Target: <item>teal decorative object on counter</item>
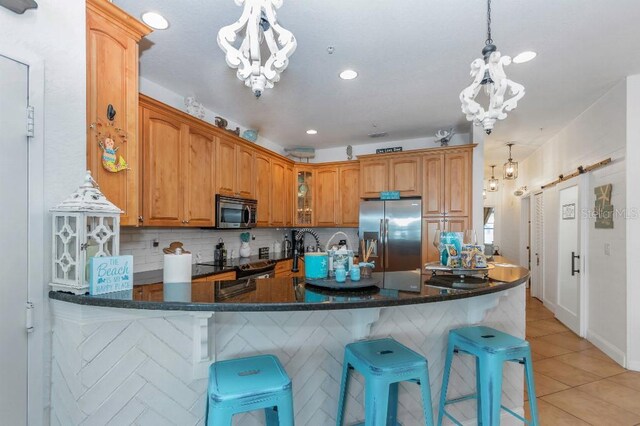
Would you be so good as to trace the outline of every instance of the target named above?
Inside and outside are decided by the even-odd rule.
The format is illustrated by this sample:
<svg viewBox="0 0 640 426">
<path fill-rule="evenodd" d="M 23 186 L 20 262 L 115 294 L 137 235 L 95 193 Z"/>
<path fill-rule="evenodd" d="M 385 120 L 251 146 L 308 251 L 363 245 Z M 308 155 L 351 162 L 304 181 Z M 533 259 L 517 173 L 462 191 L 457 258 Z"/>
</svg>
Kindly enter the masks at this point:
<svg viewBox="0 0 640 426">
<path fill-rule="evenodd" d="M 305 269 L 305 277 L 309 279 L 320 279 L 327 278 L 328 274 L 328 254 L 325 252 L 313 252 L 311 253 L 307 253 L 304 255 Z"/>
<path fill-rule="evenodd" d="M 240 257 L 245 258 L 250 257 L 251 253 L 251 248 L 249 244 L 250 238 L 250 233 L 248 232 L 244 232 L 240 234 L 241 244 L 239 251 L 239 253 Z"/>
</svg>

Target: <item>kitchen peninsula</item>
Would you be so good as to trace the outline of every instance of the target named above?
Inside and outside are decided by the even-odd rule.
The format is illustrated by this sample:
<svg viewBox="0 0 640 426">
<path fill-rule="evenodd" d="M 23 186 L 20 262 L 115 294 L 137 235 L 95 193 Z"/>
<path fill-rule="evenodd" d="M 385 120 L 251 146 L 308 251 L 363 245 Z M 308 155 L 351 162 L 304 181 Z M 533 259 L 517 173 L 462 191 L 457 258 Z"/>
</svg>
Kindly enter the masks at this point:
<svg viewBox="0 0 640 426">
<path fill-rule="evenodd" d="M 528 270 L 498 259 L 487 283 L 475 289 L 454 289 L 455 278 L 420 276 L 396 288 L 374 287 L 359 290 L 335 292 L 305 284 L 305 280 L 297 277 L 211 282 L 208 299 L 192 291 L 189 284 L 164 288 L 162 301 L 146 301 L 129 292 L 95 296 L 50 292 L 53 320 L 52 408 L 59 419 L 68 417 L 73 424 L 131 423 L 150 407 L 176 424 L 198 424 L 204 417 L 208 368 L 213 361 L 263 353 L 277 354 L 293 380 L 295 416 L 299 424 L 329 424 L 334 421 L 344 345 L 359 339 L 391 336 L 428 357 L 434 402 L 438 400 L 448 329 L 480 322 L 518 336 L 524 336 L 525 283 L 528 278 Z M 505 372 L 503 404 L 517 411 L 522 411 L 522 375 L 518 366 L 507 366 Z M 455 364 L 450 389 L 460 396 L 474 389 L 474 364 L 470 359 Z M 406 391 L 401 384 L 399 418 L 403 425 L 421 424 L 421 412 L 415 392 Z M 363 419 L 362 381 L 358 377 L 350 390 L 347 423 Z M 456 405 L 460 419 L 473 419 L 476 413 L 474 403 Z M 261 424 L 261 412 L 238 416 L 241 425 Z"/>
</svg>

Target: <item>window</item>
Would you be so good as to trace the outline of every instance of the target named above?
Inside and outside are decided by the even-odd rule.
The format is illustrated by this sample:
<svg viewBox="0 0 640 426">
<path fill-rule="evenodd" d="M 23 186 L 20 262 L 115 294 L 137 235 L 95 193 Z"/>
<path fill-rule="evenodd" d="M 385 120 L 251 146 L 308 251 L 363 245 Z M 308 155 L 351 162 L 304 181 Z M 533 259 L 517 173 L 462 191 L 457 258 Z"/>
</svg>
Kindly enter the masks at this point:
<svg viewBox="0 0 640 426">
<path fill-rule="evenodd" d="M 494 241 L 494 230 L 495 216 L 495 212 L 494 208 L 490 207 L 484 207 L 485 212 L 484 233 L 484 244 L 492 244 Z"/>
</svg>

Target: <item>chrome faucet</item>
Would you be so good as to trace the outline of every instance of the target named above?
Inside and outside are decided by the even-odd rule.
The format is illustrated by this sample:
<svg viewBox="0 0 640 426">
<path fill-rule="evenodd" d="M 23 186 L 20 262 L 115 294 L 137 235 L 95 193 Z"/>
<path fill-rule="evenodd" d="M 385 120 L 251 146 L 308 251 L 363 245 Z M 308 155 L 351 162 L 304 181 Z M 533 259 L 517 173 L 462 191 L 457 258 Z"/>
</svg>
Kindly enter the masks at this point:
<svg viewBox="0 0 640 426">
<path fill-rule="evenodd" d="M 316 251 L 320 251 L 321 247 L 319 237 L 316 232 L 312 229 L 308 228 L 302 228 L 296 232 L 295 237 L 293 252 L 293 257 L 292 272 L 299 272 L 298 266 L 299 256 L 301 255 L 298 251 L 300 246 L 299 242 L 304 238 L 305 234 L 309 234 L 313 236 L 316 242 Z"/>
</svg>

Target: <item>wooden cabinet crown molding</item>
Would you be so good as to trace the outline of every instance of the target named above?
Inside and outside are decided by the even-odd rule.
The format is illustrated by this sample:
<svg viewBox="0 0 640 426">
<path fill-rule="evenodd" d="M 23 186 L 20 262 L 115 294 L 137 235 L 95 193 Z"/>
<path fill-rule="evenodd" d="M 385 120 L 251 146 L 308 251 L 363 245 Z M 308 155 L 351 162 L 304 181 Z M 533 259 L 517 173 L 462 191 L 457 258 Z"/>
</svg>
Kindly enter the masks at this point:
<svg viewBox="0 0 640 426">
<path fill-rule="evenodd" d="M 195 126 L 211 132 L 220 138 L 224 138 L 232 141 L 239 145 L 248 147 L 256 151 L 279 159 L 289 164 L 294 164 L 293 160 L 259 145 L 248 141 L 214 125 L 205 121 L 199 119 L 187 113 L 159 101 L 141 93 L 139 95 L 139 104 L 148 109 L 167 114 L 167 113 L 191 126 Z"/>
<path fill-rule="evenodd" d="M 477 146 L 477 144 L 470 143 L 472 144 L 467 144 L 443 147 L 428 148 L 411 150 L 392 153 L 358 155 L 358 160 L 368 160 L 366 161 L 377 159 L 381 160 L 386 159 L 391 159 L 403 157 L 413 157 L 426 154 L 445 153 L 449 153 L 457 151 L 471 150 Z"/>
<path fill-rule="evenodd" d="M 103 16 L 111 21 L 115 25 L 125 31 L 137 41 L 138 41 L 143 37 L 151 33 L 153 29 L 142 22 L 139 21 L 114 4 L 106 0 L 86 0 L 86 7 L 92 11 Z"/>
</svg>

